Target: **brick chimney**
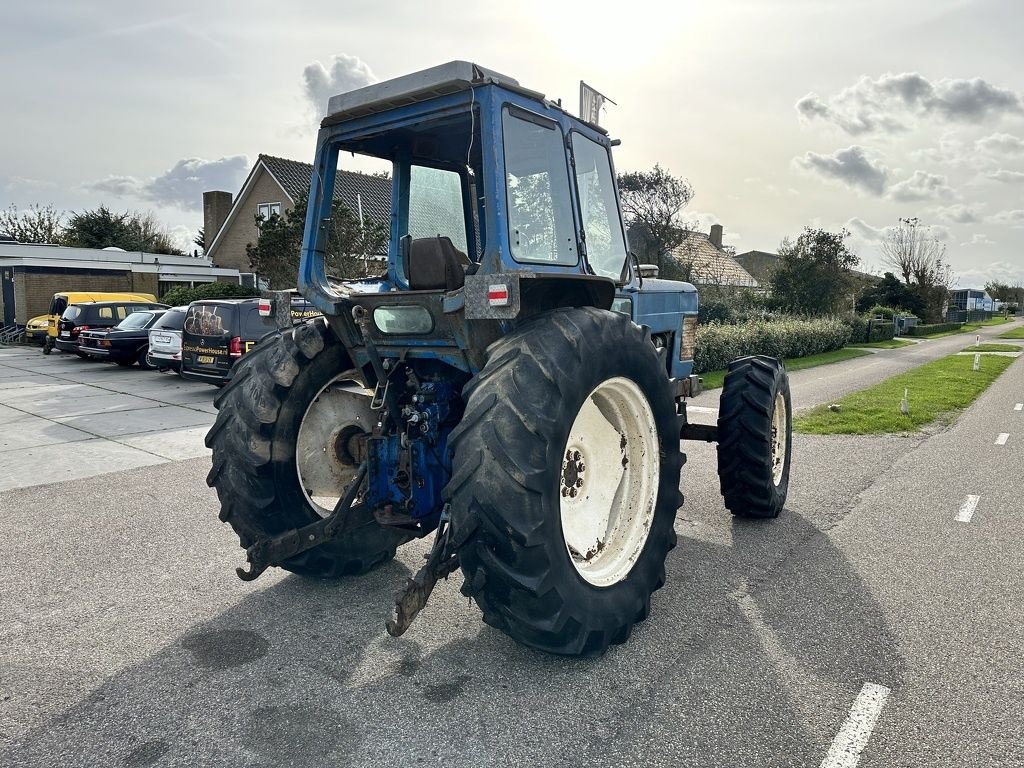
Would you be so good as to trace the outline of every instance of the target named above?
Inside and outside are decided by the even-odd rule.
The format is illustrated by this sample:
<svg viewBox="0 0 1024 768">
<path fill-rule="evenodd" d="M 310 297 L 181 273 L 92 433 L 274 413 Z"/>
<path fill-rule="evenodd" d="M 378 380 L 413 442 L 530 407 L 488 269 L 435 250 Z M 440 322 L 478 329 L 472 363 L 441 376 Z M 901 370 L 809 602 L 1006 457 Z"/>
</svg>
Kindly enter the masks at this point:
<svg viewBox="0 0 1024 768">
<path fill-rule="evenodd" d="M 718 249 L 722 249 L 723 226 L 719 224 L 711 225 L 709 238 L 711 243 Z"/>
<path fill-rule="evenodd" d="M 203 193 L 204 229 L 205 250 L 207 252 L 224 223 L 232 206 L 232 193 L 224 191 L 208 191 Z"/>
</svg>

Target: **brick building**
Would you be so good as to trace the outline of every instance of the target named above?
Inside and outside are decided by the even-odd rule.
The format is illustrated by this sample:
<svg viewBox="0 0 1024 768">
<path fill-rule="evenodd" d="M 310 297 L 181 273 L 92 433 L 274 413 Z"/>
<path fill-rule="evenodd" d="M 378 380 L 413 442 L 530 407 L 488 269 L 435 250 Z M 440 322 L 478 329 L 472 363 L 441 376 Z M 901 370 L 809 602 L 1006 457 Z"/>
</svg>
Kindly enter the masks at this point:
<svg viewBox="0 0 1024 768">
<path fill-rule="evenodd" d="M 251 270 L 245 246 L 258 240 L 257 216 L 283 215 L 308 194 L 312 173 L 311 164 L 260 154 L 236 198 L 226 191 L 208 191 L 203 194 L 205 253 L 218 267 L 229 267 L 245 274 Z M 385 177 L 339 170 L 335 184 L 335 197 L 358 216 L 370 218 L 389 227 L 391 180 Z"/>
<path fill-rule="evenodd" d="M 0 326 L 24 325 L 28 319 L 47 312 L 54 293 L 65 291 L 143 292 L 159 296 L 174 287 L 217 281 L 239 283 L 239 271 L 231 268 L 214 268 L 210 259 L 139 252 L 128 252 L 115 248 L 102 250 L 59 246 L 0 242 Z"/>
</svg>

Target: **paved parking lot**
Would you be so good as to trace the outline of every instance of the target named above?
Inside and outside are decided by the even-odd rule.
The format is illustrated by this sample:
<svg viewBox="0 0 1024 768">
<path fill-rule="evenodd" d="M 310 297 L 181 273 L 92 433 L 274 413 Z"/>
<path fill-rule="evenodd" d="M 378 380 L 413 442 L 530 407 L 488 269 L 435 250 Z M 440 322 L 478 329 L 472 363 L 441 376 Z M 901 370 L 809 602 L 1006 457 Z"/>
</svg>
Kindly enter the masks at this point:
<svg viewBox="0 0 1024 768">
<path fill-rule="evenodd" d="M 0 347 L 0 490 L 56 482 L 209 454 L 202 441 L 217 412 L 211 403 L 217 390 L 206 384 L 185 381 L 173 373 L 163 373 L 83 360 L 72 354 L 55 352 L 46 357 L 36 347 Z"/>
</svg>

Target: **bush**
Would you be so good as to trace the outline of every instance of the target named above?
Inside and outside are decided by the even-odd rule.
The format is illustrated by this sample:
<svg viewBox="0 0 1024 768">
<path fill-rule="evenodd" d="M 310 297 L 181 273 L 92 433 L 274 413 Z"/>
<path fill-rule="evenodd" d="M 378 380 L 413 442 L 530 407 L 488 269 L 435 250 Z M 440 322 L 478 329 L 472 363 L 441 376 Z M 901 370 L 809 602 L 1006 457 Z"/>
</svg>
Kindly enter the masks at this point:
<svg viewBox="0 0 1024 768">
<path fill-rule="evenodd" d="M 867 335 L 867 341 L 872 342 L 890 340 L 894 338 L 896 329 L 895 322 L 872 321 L 869 326 L 869 331 Z"/>
<path fill-rule="evenodd" d="M 905 335 L 915 337 L 950 331 L 955 331 L 961 329 L 962 323 L 955 322 L 953 323 L 945 323 L 922 325 L 917 325 L 906 329 Z"/>
<path fill-rule="evenodd" d="M 907 316 L 909 313 L 898 308 L 888 306 L 876 305 L 868 310 L 865 314 L 869 317 L 882 317 L 888 320 L 892 321 L 896 315 Z"/>
<path fill-rule="evenodd" d="M 784 359 L 789 359 L 827 352 L 841 348 L 850 340 L 850 327 L 841 320 L 835 318 L 813 319 L 780 318 L 773 321 L 755 321 L 734 325 L 711 324 L 703 327 L 698 325 L 694 365 L 696 374 L 724 369 L 732 359 L 748 355 L 761 354 Z"/>
<path fill-rule="evenodd" d="M 868 340 L 868 325 L 867 321 L 863 316 L 857 315 L 847 315 L 842 318 L 842 322 L 847 325 L 850 330 L 850 343 L 862 343 Z"/>
<path fill-rule="evenodd" d="M 219 282 L 201 284 L 193 288 L 183 287 L 177 287 L 170 290 L 161 297 L 160 302 L 172 306 L 183 306 L 202 299 L 243 298 L 259 297 L 259 292 L 252 288 L 241 285 Z"/>
</svg>

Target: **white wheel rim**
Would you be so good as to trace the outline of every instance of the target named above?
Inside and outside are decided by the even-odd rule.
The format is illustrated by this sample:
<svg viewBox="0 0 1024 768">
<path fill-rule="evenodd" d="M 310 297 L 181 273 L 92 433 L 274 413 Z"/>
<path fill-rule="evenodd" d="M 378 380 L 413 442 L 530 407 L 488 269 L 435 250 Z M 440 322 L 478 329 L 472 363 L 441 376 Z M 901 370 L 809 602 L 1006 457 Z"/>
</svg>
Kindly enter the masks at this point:
<svg viewBox="0 0 1024 768">
<path fill-rule="evenodd" d="M 559 489 L 560 513 L 563 536 L 572 564 L 586 581 L 600 587 L 612 586 L 626 578 L 640 557 L 652 526 L 658 489 L 660 465 L 658 435 L 651 407 L 639 387 L 629 379 L 618 377 L 603 381 L 585 400 L 573 423 L 562 457 Z"/>
<path fill-rule="evenodd" d="M 351 438 L 359 434 L 371 432 L 376 418 L 370 407 L 372 393 L 353 380 L 355 371 L 346 371 L 333 379 L 319 391 L 304 413 L 296 440 L 295 462 L 300 486 L 309 504 L 322 516 L 330 515 L 358 470 L 358 463 L 349 449 Z"/>
<path fill-rule="evenodd" d="M 771 440 L 772 448 L 771 458 L 772 462 L 772 473 L 773 484 L 778 487 L 781 483 L 786 462 L 788 425 L 785 400 L 781 392 L 776 395 L 773 415 Z"/>
</svg>

